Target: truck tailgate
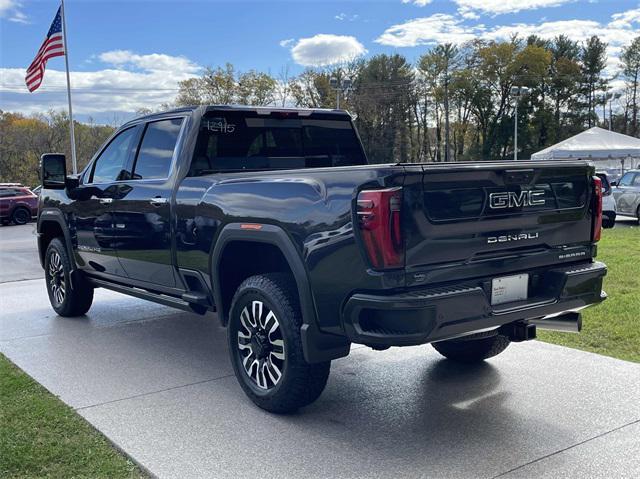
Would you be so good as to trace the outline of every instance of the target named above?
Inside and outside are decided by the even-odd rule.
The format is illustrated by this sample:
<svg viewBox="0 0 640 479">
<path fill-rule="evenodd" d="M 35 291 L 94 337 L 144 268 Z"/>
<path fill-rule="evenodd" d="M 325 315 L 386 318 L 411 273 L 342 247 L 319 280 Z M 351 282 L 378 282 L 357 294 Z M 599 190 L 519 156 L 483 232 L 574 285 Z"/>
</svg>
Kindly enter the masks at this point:
<svg viewBox="0 0 640 479">
<path fill-rule="evenodd" d="M 405 210 L 403 228 L 406 245 L 406 258 L 407 285 L 440 282 L 523 270 L 540 266 L 587 259 L 592 256 L 592 167 L 586 162 L 523 162 L 405 165 L 407 174 L 404 189 Z"/>
</svg>

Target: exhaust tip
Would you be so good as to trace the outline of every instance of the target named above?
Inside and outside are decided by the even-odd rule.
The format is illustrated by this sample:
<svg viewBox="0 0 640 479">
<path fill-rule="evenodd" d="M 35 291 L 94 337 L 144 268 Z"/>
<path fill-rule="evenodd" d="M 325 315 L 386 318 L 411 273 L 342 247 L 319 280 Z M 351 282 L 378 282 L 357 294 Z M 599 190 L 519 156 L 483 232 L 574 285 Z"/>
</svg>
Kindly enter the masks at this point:
<svg viewBox="0 0 640 479">
<path fill-rule="evenodd" d="M 579 333 L 582 328 L 582 321 L 581 314 L 577 312 L 568 312 L 560 315 L 546 318 L 529 320 L 528 323 L 534 325 L 539 329 L 563 332 Z"/>
</svg>

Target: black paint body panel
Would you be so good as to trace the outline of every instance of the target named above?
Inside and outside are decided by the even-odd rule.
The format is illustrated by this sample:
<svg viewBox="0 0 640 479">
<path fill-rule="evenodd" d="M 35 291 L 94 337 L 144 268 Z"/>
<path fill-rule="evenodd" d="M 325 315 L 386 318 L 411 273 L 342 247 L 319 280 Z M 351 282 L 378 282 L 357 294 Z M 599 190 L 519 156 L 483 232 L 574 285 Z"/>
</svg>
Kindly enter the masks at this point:
<svg viewBox="0 0 640 479">
<path fill-rule="evenodd" d="M 40 211 L 51 210 L 64 225 L 77 268 L 89 277 L 115 281 L 178 297 L 187 290 L 181 271 L 196 271 L 204 280 L 213 304 L 217 295 L 215 265 L 225 248 L 215 248 L 227 228 L 250 241 L 270 241 L 264 234 L 272 232 L 275 244 L 286 244 L 286 257 L 300 287 L 304 285 L 305 352 L 309 361 L 329 359 L 348 353 L 348 341 L 368 342 L 353 332 L 351 315 L 344 308 L 359 298 L 383 298 L 424 290 L 519 272 L 551 270 L 560 266 L 593 262 L 595 247 L 591 240 L 593 168 L 585 162 L 489 162 L 411 165 L 393 164 L 273 171 L 245 171 L 213 173 L 205 176 L 187 177 L 197 138 L 199 121 L 207 109 L 203 107 L 154 116 L 152 120 L 181 116 L 187 119 L 171 175 L 167 180 L 150 182 L 122 181 L 104 189 L 82 184 L 74 190 L 43 190 Z M 406 251 L 405 268 L 375 272 L 369 264 L 353 221 L 357 195 L 360 190 L 403 186 L 402 230 Z M 486 204 L 478 204 L 474 197 L 505 189 L 519 192 L 549 181 L 566 181 L 576 181 L 579 204 L 533 211 L 523 208 L 502 214 L 489 211 Z M 537 240 L 489 245 L 488 237 L 519 233 L 537 233 Z M 430 201 L 439 191 L 442 196 L 451 218 L 434 211 Z M 109 208 L 99 207 L 92 198 L 106 195 L 114 199 Z M 241 224 L 258 224 L 264 226 L 263 237 L 256 231 L 238 229 Z M 167 197 L 166 205 L 156 207 L 149 204 L 150 197 Z M 312 346 L 326 340 L 328 353 L 324 355 Z M 456 210 L 455 198 L 466 195 L 468 203 Z M 466 218 L 460 211 L 468 207 L 477 210 Z M 528 315 L 513 313 L 509 320 L 524 319 Z M 47 213 L 40 213 L 39 228 L 47 219 Z M 99 253 L 84 245 L 98 245 Z M 459 312 L 466 311 L 464 304 L 458 303 Z M 591 303 L 599 301 L 599 295 L 593 295 Z M 426 315 L 431 307 L 424 304 Z"/>
</svg>

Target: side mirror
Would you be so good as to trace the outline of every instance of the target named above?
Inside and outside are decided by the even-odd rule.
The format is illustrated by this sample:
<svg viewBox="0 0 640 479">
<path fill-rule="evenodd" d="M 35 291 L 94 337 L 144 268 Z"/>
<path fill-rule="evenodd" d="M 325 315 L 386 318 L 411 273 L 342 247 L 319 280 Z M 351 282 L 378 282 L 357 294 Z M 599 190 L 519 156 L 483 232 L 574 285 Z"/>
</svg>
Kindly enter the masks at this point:
<svg viewBox="0 0 640 479">
<path fill-rule="evenodd" d="M 618 182 L 616 181 L 611 181 L 610 183 L 611 187 L 613 187 L 618 186 Z"/>
<path fill-rule="evenodd" d="M 43 188 L 52 189 L 64 189 L 66 186 L 66 159 L 64 155 L 60 154 L 43 154 L 41 157 L 41 167 L 40 174 Z"/>
</svg>

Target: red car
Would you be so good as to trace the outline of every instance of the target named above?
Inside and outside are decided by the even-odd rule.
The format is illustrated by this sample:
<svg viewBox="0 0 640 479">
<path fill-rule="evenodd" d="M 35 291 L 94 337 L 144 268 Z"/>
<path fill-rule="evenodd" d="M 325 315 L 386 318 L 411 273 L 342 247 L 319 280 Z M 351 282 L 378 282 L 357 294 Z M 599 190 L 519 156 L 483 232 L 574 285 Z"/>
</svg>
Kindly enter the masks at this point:
<svg viewBox="0 0 640 479">
<path fill-rule="evenodd" d="M 33 217 L 37 216 L 38 206 L 38 197 L 28 188 L 18 184 L 0 184 L 0 220 L 4 226 L 12 222 L 19 225 L 28 223 Z"/>
</svg>

